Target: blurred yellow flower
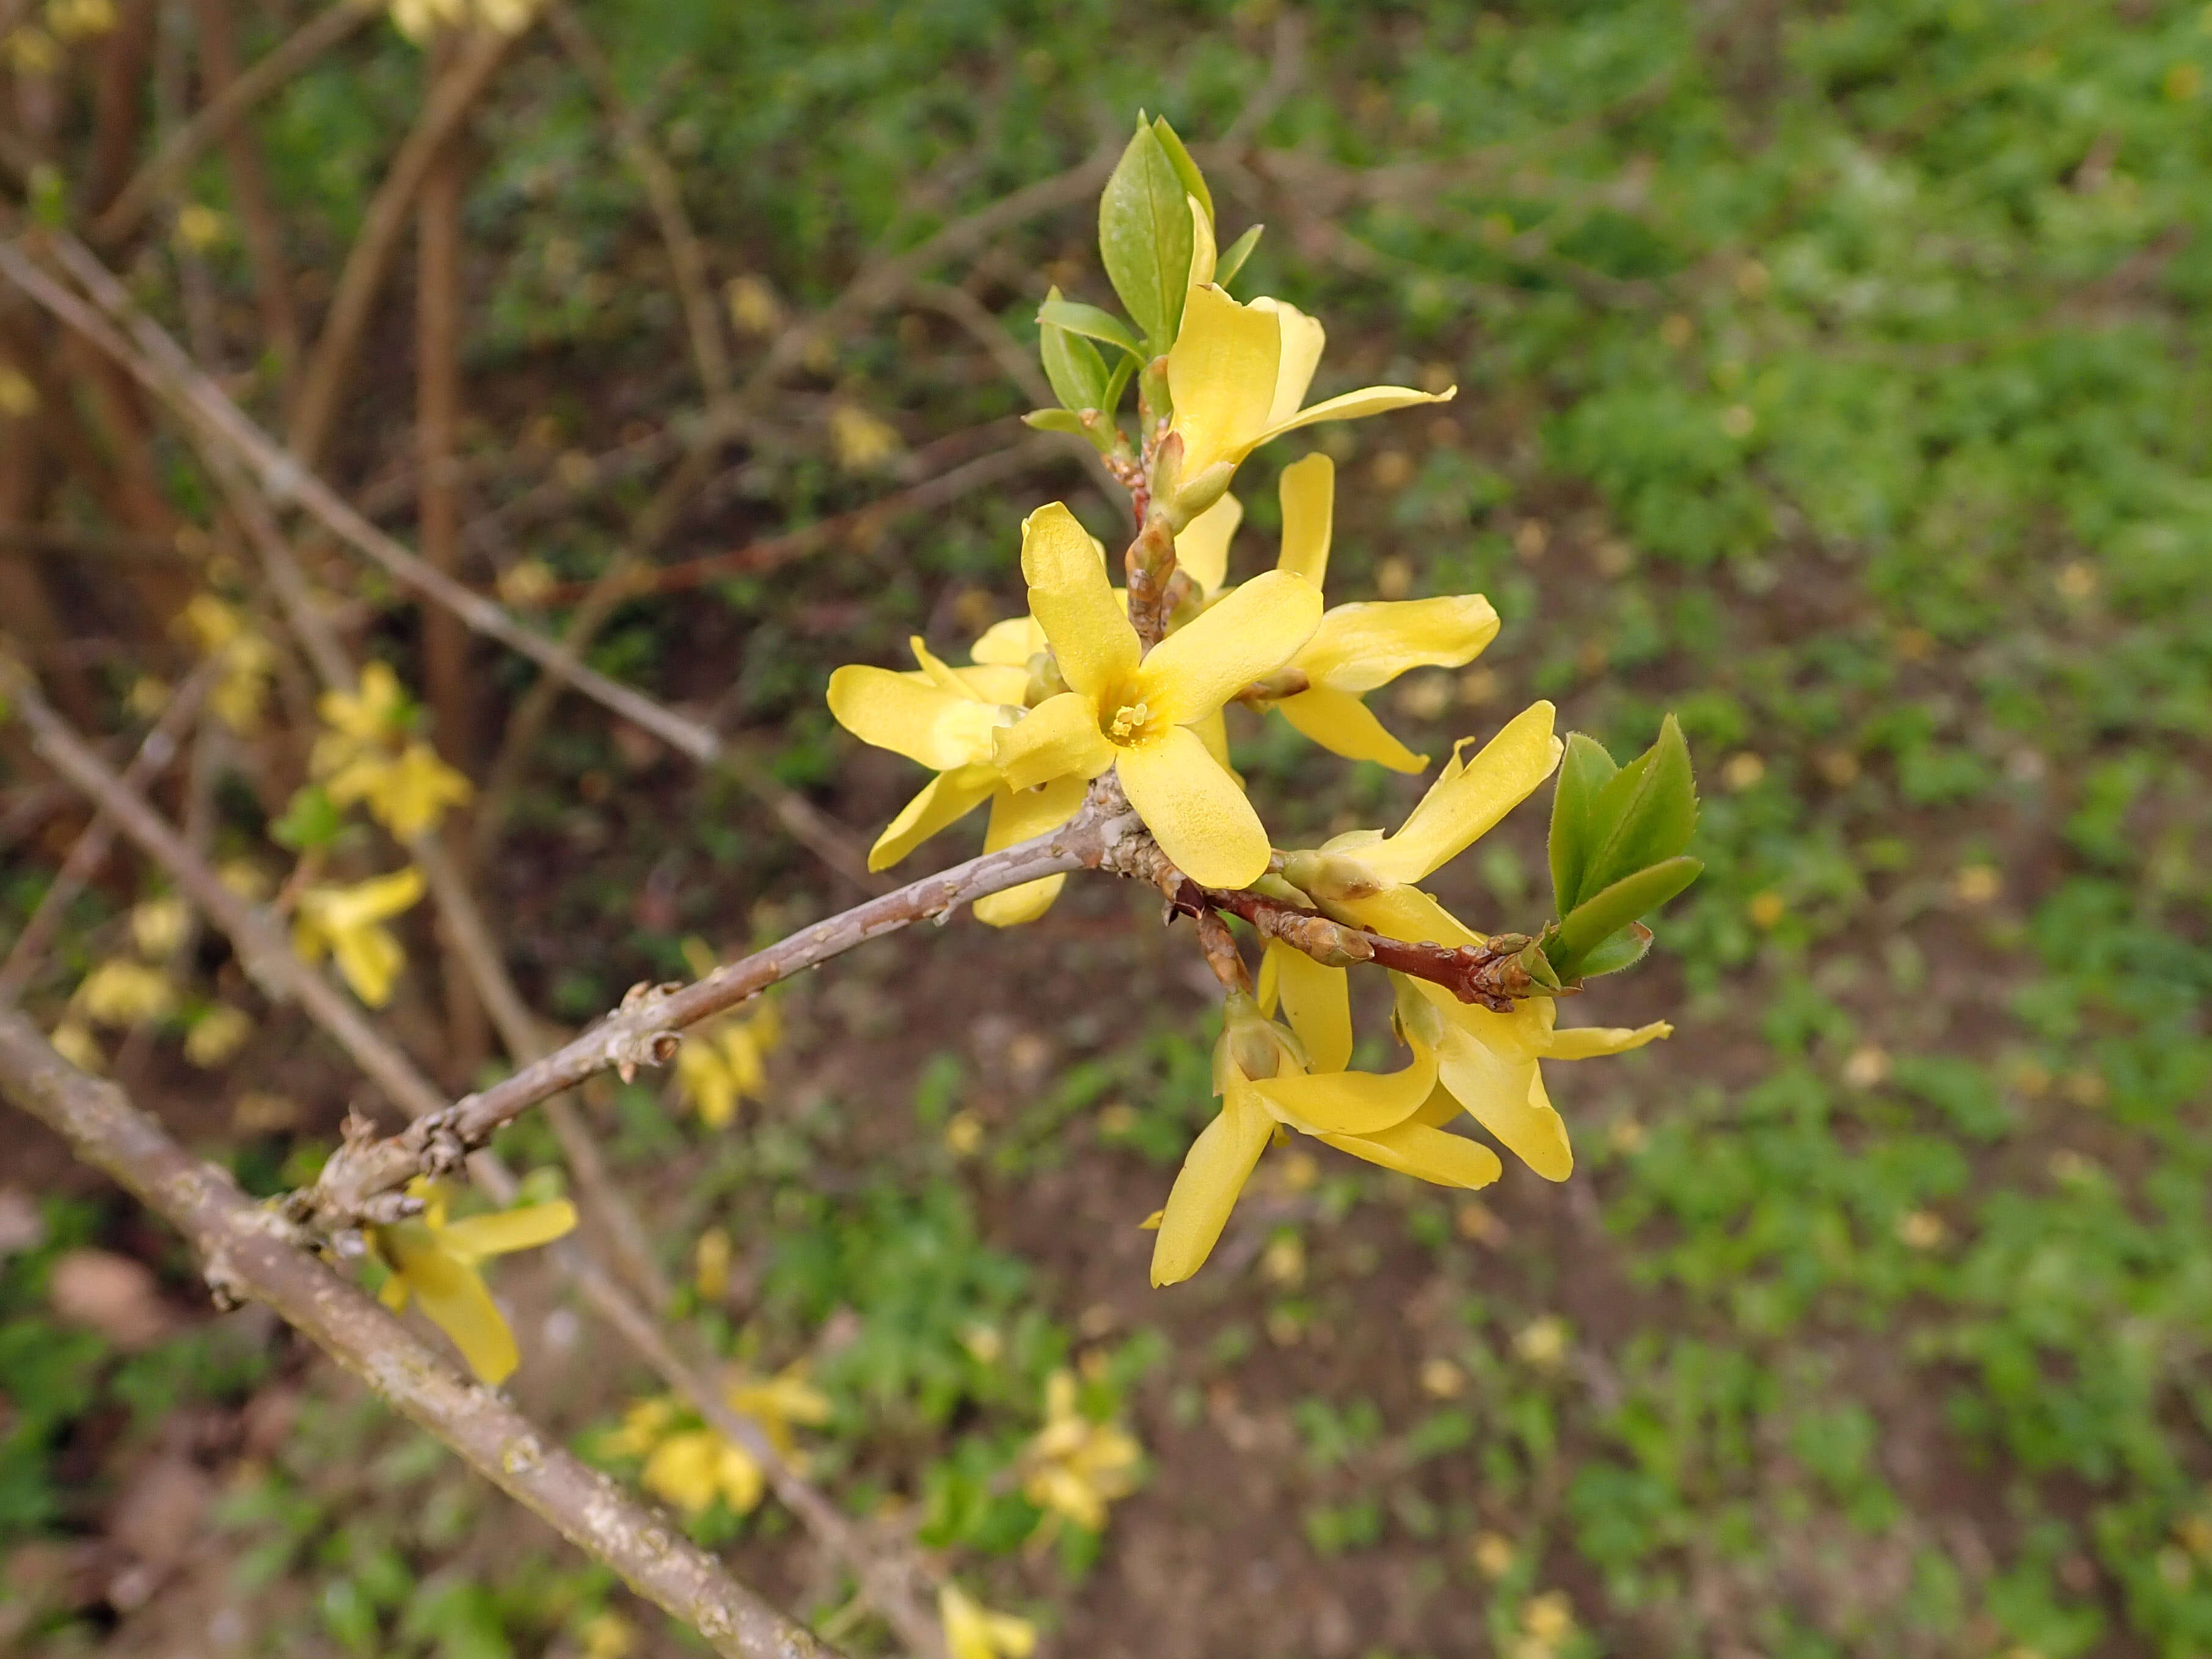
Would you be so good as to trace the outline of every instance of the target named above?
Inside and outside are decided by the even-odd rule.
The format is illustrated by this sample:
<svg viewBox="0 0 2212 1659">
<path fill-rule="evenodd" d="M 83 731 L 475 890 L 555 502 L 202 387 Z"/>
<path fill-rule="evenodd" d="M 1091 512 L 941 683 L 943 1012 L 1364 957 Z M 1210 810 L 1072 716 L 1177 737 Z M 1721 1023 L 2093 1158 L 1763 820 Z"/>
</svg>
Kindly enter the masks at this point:
<svg viewBox="0 0 2212 1659">
<path fill-rule="evenodd" d="M 394 981 L 405 960 L 404 948 L 382 922 L 417 903 L 425 888 L 421 872 L 410 866 L 398 872 L 349 886 L 313 886 L 301 892 L 293 934 L 295 951 L 306 961 L 317 963 L 326 952 L 334 956 L 341 975 L 360 999 L 370 1006 L 381 1006 L 389 1000 Z"/>
<path fill-rule="evenodd" d="M 729 1021 L 686 1035 L 678 1051 L 675 1073 L 676 1088 L 708 1127 L 720 1129 L 732 1121 L 744 1098 L 765 1099 L 765 1058 L 777 1046 L 781 1036 L 781 1018 L 773 1002 L 763 1001 L 750 1018 Z"/>
<path fill-rule="evenodd" d="M 897 432 L 882 419 L 855 405 L 842 403 L 834 408 L 829 419 L 832 447 L 839 465 L 851 472 L 877 470 L 901 453 L 903 446 Z"/>
<path fill-rule="evenodd" d="M 210 593 L 196 594 L 181 612 L 181 623 L 205 655 L 218 659 L 222 673 L 209 698 L 209 705 L 223 722 L 241 735 L 251 735 L 258 727 L 276 658 L 272 644 L 234 608 Z"/>
<path fill-rule="evenodd" d="M 567 1234 L 575 1226 L 575 1209 L 565 1200 L 449 1221 L 444 1188 L 417 1178 L 407 1190 L 426 1202 L 421 1216 L 367 1230 L 369 1244 L 390 1272 L 379 1298 L 397 1312 L 412 1298 L 453 1342 L 479 1380 L 495 1385 L 513 1373 L 520 1358 L 512 1334 L 483 1283 L 479 1264 L 491 1257 L 544 1245 Z"/>
<path fill-rule="evenodd" d="M 939 1608 L 949 1659 L 1024 1659 L 1035 1648 L 1037 1633 L 1030 1621 L 988 1609 L 949 1582 L 939 1587 Z"/>
<path fill-rule="evenodd" d="M 167 895 L 140 902 L 130 913 L 130 925 L 134 944 L 142 956 L 151 961 L 161 961 L 172 954 L 184 940 L 190 921 L 190 908 L 179 896 Z"/>
<path fill-rule="evenodd" d="M 59 40 L 69 41 L 95 37 L 110 33 L 116 26 L 117 17 L 112 0 L 48 0 L 45 15 L 46 26 Z"/>
<path fill-rule="evenodd" d="M 1087 781 L 1115 769 L 1130 801 L 1170 860 L 1201 885 L 1242 889 L 1266 872 L 1270 851 L 1267 834 L 1233 775 L 1197 729 L 1253 682 L 1277 671 L 1306 641 L 1322 617 L 1321 595 L 1305 578 L 1287 571 L 1270 572 L 1237 588 L 1146 653 L 1114 592 L 1098 546 L 1062 504 L 1040 508 L 1024 522 L 1022 561 L 1030 604 L 1067 690 L 1046 698 L 1017 723 L 994 732 L 994 756 L 1007 785 L 1018 791 L 1062 780 Z"/>
<path fill-rule="evenodd" d="M 477 25 L 507 34 L 519 33 L 529 22 L 537 8 L 537 0 L 391 0 L 390 13 L 396 28 L 410 41 L 422 45 L 441 28 L 459 29 Z"/>
<path fill-rule="evenodd" d="M 636 1645 L 636 1629 L 612 1610 L 604 1609 L 586 1619 L 578 1631 L 582 1659 L 625 1659 Z"/>
<path fill-rule="evenodd" d="M 14 419 L 25 417 L 36 410 L 40 401 L 35 387 L 27 376 L 12 364 L 0 361 L 0 416 Z"/>
<path fill-rule="evenodd" d="M 252 1034 L 253 1020 L 241 1010 L 228 1004 L 217 1004 L 204 1012 L 191 1023 L 185 1038 L 184 1050 L 186 1060 L 194 1066 L 208 1070 L 222 1065 L 234 1054 Z"/>
<path fill-rule="evenodd" d="M 79 1070 L 94 1075 L 105 1071 L 105 1057 L 88 1029 L 73 1015 L 57 1025 L 48 1038 L 54 1050 Z"/>
<path fill-rule="evenodd" d="M 1111 1503 L 1133 1492 L 1142 1448 L 1119 1424 L 1100 1424 L 1080 1411 L 1075 1374 L 1062 1368 L 1053 1372 L 1047 1382 L 1045 1424 L 1024 1450 L 1024 1495 L 1045 1512 L 1048 1523 L 1064 1520 L 1091 1533 L 1103 1530 Z"/>
<path fill-rule="evenodd" d="M 187 249 L 195 252 L 204 252 L 222 240 L 227 233 L 228 222 L 220 211 L 204 204 L 191 203 L 180 207 L 176 215 L 175 229 L 178 240 Z"/>
<path fill-rule="evenodd" d="M 161 969 L 118 957 L 98 963 L 79 984 L 70 1003 L 96 1024 L 118 1028 L 139 1024 L 167 1015 L 175 1006 L 176 988 Z"/>
<path fill-rule="evenodd" d="M 372 661 L 362 670 L 357 692 L 325 691 L 317 705 L 325 724 L 311 751 L 310 769 L 338 806 L 366 802 L 373 816 L 404 843 L 434 827 L 447 807 L 465 803 L 473 793 L 468 780 L 443 763 L 428 744 L 409 736 L 410 705 L 395 673 L 384 663 Z"/>
<path fill-rule="evenodd" d="M 720 1498 L 734 1514 L 748 1513 L 765 1492 L 765 1474 L 751 1454 L 706 1427 L 668 1395 L 635 1402 L 620 1428 L 601 1440 L 601 1449 L 608 1455 L 644 1458 L 640 1480 L 647 1489 L 690 1514 L 701 1513 Z M 796 1468 L 805 1462 L 796 1448 L 792 1425 L 819 1425 L 830 1419 L 830 1401 L 807 1382 L 803 1361 L 763 1381 L 733 1380 L 725 1387 L 724 1398 L 732 1409 L 752 1419 L 780 1455 Z"/>
</svg>

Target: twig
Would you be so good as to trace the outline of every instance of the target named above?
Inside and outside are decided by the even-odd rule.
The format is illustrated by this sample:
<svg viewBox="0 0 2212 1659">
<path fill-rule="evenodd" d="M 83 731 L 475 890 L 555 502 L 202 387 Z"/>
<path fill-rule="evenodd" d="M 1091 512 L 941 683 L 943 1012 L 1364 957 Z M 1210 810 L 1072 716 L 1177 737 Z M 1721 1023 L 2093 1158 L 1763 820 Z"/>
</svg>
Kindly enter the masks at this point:
<svg viewBox="0 0 2212 1659">
<path fill-rule="evenodd" d="M 220 1170 L 194 1159 L 114 1087 L 69 1067 L 21 1014 L 0 1014 L 0 1086 L 15 1103 L 64 1137 L 81 1158 L 101 1169 L 179 1229 L 203 1258 L 209 1281 L 224 1294 L 258 1299 L 317 1343 L 390 1404 L 589 1554 L 612 1567 L 633 1589 L 703 1636 L 716 1652 L 737 1659 L 834 1659 L 834 1651 L 735 1579 L 667 1521 L 637 1504 L 607 1477 L 589 1469 L 512 1407 L 496 1389 L 471 1383 L 404 1324 L 299 1245 L 275 1215 L 243 1195 Z"/>
<path fill-rule="evenodd" d="M 416 125 L 403 143 L 369 207 L 344 263 L 318 339 L 310 355 L 288 427 L 288 444 L 299 467 L 312 469 L 319 464 L 369 317 L 426 173 L 461 125 L 519 35 L 487 27 L 471 33 L 449 72 L 440 77 Z"/>
<path fill-rule="evenodd" d="M 683 1029 L 735 1006 L 776 983 L 866 942 L 921 921 L 947 918 L 959 904 L 1048 875 L 1106 865 L 1138 827 L 1133 817 L 1110 809 L 1095 791 L 1091 805 L 1060 829 L 928 877 L 795 933 L 774 946 L 718 969 L 688 987 L 635 986 L 619 1009 L 556 1052 L 391 1139 L 334 1153 L 312 1194 L 311 1206 L 327 1222 L 342 1224 L 376 1197 L 421 1173 L 453 1168 L 462 1157 L 531 1106 L 604 1070 L 665 1063 L 673 1056 Z"/>
<path fill-rule="evenodd" d="M 73 845 L 0 965 L 0 1010 L 14 1006 L 27 986 L 68 909 L 103 864 L 113 843 L 117 826 L 111 814 L 100 808 Z M 210 656 L 176 690 L 121 776 L 121 781 L 134 792 L 143 792 L 175 758 L 181 738 L 220 671 L 219 660 Z"/>
<path fill-rule="evenodd" d="M 570 6 L 557 0 L 545 12 L 550 27 L 564 51 L 592 86 L 613 125 L 624 158 L 639 177 L 665 242 L 685 318 L 693 357 L 703 392 L 710 404 L 726 395 L 732 384 L 730 363 L 714 300 L 705 255 L 683 204 L 680 179 L 657 149 L 623 95 L 607 61 L 580 16 Z"/>
<path fill-rule="evenodd" d="M 386 9 L 381 0 L 342 0 L 319 14 L 237 77 L 216 98 L 177 131 L 158 153 L 128 182 L 91 228 L 94 241 L 111 246 L 128 235 L 143 216 L 212 144 L 218 143 L 249 109 Z"/>
</svg>

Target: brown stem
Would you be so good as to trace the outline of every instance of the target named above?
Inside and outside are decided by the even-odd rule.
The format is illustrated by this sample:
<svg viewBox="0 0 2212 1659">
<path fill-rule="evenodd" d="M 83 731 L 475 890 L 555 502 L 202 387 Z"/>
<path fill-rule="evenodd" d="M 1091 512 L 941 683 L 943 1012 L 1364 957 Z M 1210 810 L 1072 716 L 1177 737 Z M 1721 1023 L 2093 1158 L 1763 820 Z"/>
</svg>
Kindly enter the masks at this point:
<svg viewBox="0 0 2212 1659">
<path fill-rule="evenodd" d="M 319 465 L 335 422 L 371 313 L 424 179 L 519 37 L 496 29 L 479 29 L 467 37 L 449 74 L 442 75 L 374 196 L 342 269 L 322 330 L 311 353 L 289 425 L 288 443 L 298 467 L 311 470 Z"/>
<path fill-rule="evenodd" d="M 319 12 L 292 35 L 242 73 L 177 131 L 118 193 L 91 228 L 94 241 L 111 247 L 128 235 L 147 211 L 167 195 L 175 182 L 255 105 L 386 9 L 383 0 L 343 0 Z"/>
<path fill-rule="evenodd" d="M 250 128 L 241 122 L 228 122 L 220 135 L 230 187 L 252 271 L 264 343 L 273 351 L 289 396 L 290 379 L 297 368 L 301 343 L 299 322 L 277 218 L 272 208 L 265 169 Z M 193 0 L 205 109 L 222 106 L 241 82 L 232 0 Z"/>
<path fill-rule="evenodd" d="M 737 1659 L 835 1659 L 832 1650 L 735 1579 L 667 1520 L 637 1504 L 607 1477 L 587 1468 L 493 1389 L 470 1382 L 406 1327 L 293 1240 L 269 1211 L 244 1196 L 218 1169 L 194 1159 L 115 1087 L 70 1068 L 20 1013 L 0 1014 L 0 1090 L 179 1230 L 205 1261 L 208 1279 L 223 1294 L 259 1300 L 317 1343 L 394 1407 L 592 1556 L 614 1568 L 633 1589 L 703 1636 L 716 1652 Z"/>
<path fill-rule="evenodd" d="M 84 205 L 89 212 L 99 212 L 122 185 L 140 138 L 145 106 L 143 84 L 149 61 L 155 49 L 157 17 L 155 0 L 125 0 L 117 9 L 115 25 L 98 44 L 94 85 L 94 138 L 82 188 Z"/>
</svg>

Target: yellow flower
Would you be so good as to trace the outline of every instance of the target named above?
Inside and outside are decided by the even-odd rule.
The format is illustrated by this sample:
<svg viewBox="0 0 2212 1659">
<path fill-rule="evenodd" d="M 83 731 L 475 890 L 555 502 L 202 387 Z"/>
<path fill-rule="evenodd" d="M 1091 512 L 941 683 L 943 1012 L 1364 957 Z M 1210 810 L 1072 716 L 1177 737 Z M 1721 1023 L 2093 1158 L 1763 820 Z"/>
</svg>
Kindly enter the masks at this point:
<svg viewBox="0 0 2212 1659">
<path fill-rule="evenodd" d="M 1395 939 L 1477 948 L 1486 941 L 1414 884 L 1459 854 L 1534 790 L 1557 765 L 1561 746 L 1553 734 L 1553 709 L 1542 702 L 1522 712 L 1469 762 L 1457 753 L 1394 836 L 1367 830 L 1339 836 L 1315 852 L 1291 854 L 1284 874 L 1332 916 Z M 1571 1173 L 1572 1156 L 1563 1123 L 1548 1100 L 1537 1061 L 1590 1058 L 1625 1052 L 1672 1033 L 1664 1021 L 1636 1029 L 1555 1030 L 1556 1002 L 1540 997 L 1520 1001 L 1508 1014 L 1464 1003 L 1432 981 L 1405 979 L 1400 984 L 1436 1010 L 1442 1024 L 1407 1018 L 1401 998 L 1401 1032 L 1417 1052 L 1432 1046 L 1441 1090 L 1537 1173 L 1557 1182 Z M 1273 944 L 1262 972 L 1278 975 L 1291 1028 L 1312 1047 L 1349 1049 L 1348 993 L 1343 970 L 1323 967 Z"/>
<path fill-rule="evenodd" d="M 142 955 L 150 961 L 160 961 L 170 956 L 183 941 L 190 921 L 190 908 L 180 896 L 170 895 L 140 902 L 131 912 L 130 923 L 134 943 Z"/>
<path fill-rule="evenodd" d="M 1499 619 L 1486 598 L 1465 595 L 1413 600 L 1347 604 L 1328 610 L 1306 642 L 1247 700 L 1260 708 L 1273 708 L 1309 739 L 1347 759 L 1370 760 L 1402 772 L 1419 772 L 1427 763 L 1386 730 L 1360 698 L 1416 667 L 1460 667 L 1480 653 L 1498 631 Z M 1325 455 L 1314 453 L 1285 468 L 1279 483 L 1282 532 L 1278 568 L 1295 572 L 1322 589 L 1330 551 L 1334 464 Z M 1242 514 L 1235 497 L 1225 495 L 1176 537 L 1178 562 L 1210 599 L 1224 580 L 1229 542 Z"/>
<path fill-rule="evenodd" d="M 706 1510 L 719 1497 L 734 1514 L 745 1514 L 758 1504 L 765 1490 L 765 1476 L 756 1458 L 680 1410 L 672 1398 L 662 1397 L 633 1404 L 620 1428 L 600 1441 L 602 1452 L 645 1458 L 639 1479 L 647 1489 L 693 1515 Z M 735 1380 L 725 1387 L 725 1398 L 731 1408 L 753 1419 L 780 1455 L 796 1468 L 804 1462 L 795 1446 L 792 1424 L 819 1425 L 830 1419 L 831 1402 L 805 1381 L 803 1361 L 764 1381 Z"/>
<path fill-rule="evenodd" d="M 773 1003 L 765 1003 L 748 1019 L 729 1022 L 686 1037 L 678 1051 L 676 1074 L 677 1087 L 708 1127 L 720 1129 L 733 1121 L 739 1103 L 745 1097 L 765 1099 L 765 1059 L 780 1040 L 780 1017 Z"/>
<path fill-rule="evenodd" d="M 182 624 L 195 638 L 204 654 L 219 659 L 222 672 L 208 702 L 218 717 L 240 735 L 250 735 L 258 726 L 276 659 L 275 647 L 233 607 L 210 593 L 196 594 L 181 614 Z"/>
<path fill-rule="evenodd" d="M 1024 1659 L 1035 1648 L 1037 1634 L 1030 1621 L 988 1609 L 949 1582 L 939 1587 L 939 1608 L 949 1659 Z"/>
<path fill-rule="evenodd" d="M 984 850 L 994 851 L 1052 830 L 1070 818 L 1081 805 L 1085 780 L 1074 776 L 1036 780 L 1018 788 L 1009 785 L 994 760 L 994 734 L 1021 720 L 1029 674 L 1025 665 L 981 659 L 968 668 L 953 668 L 934 656 L 917 636 L 909 641 L 919 670 L 903 674 L 867 665 L 847 665 L 832 675 L 827 699 L 834 718 L 860 739 L 915 760 L 938 774 L 896 816 L 870 851 L 870 869 L 879 870 L 897 863 L 919 845 L 988 800 L 991 806 Z M 977 918 L 994 927 L 1016 925 L 1040 916 L 1057 896 L 1066 878 L 1054 875 L 976 901 Z"/>
<path fill-rule="evenodd" d="M 577 1220 L 573 1205 L 563 1200 L 449 1222 L 444 1189 L 417 1178 L 408 1190 L 426 1201 L 420 1216 L 368 1230 L 370 1246 L 390 1272 L 379 1298 L 397 1312 L 412 1297 L 455 1345 L 478 1379 L 495 1385 L 512 1374 L 520 1358 L 513 1336 L 485 1285 L 478 1267 L 485 1259 L 549 1243 L 572 1231 Z"/>
<path fill-rule="evenodd" d="M 585 1620 L 578 1631 L 583 1659 L 625 1659 L 636 1645 L 636 1629 L 612 1610 L 603 1609 Z"/>
<path fill-rule="evenodd" d="M 79 1070 L 94 1075 L 104 1071 L 105 1057 L 88 1028 L 75 1017 L 65 1019 L 53 1029 L 49 1040 L 55 1051 Z"/>
<path fill-rule="evenodd" d="M 294 927 L 294 949 L 305 961 L 319 962 L 326 951 L 335 956 L 338 970 L 356 995 L 370 1006 L 381 1006 L 389 1000 L 394 981 L 405 961 L 404 948 L 382 922 L 413 906 L 425 890 L 421 872 L 410 866 L 395 872 L 349 886 L 313 886 L 301 892 Z"/>
<path fill-rule="evenodd" d="M 442 28 L 461 28 L 475 23 L 503 33 L 514 34 L 526 26 L 536 9 L 537 0 L 391 0 L 390 11 L 395 27 L 410 40 L 421 45 Z"/>
<path fill-rule="evenodd" d="M 1030 603 L 1067 690 L 1047 698 L 1018 723 L 995 733 L 995 757 L 1008 785 L 1018 790 L 1062 779 L 1088 780 L 1115 769 L 1129 800 L 1170 860 L 1201 885 L 1244 887 L 1266 872 L 1270 851 L 1267 832 L 1231 774 L 1196 729 L 1252 682 L 1279 669 L 1312 633 L 1322 611 L 1319 592 L 1302 576 L 1285 571 L 1271 572 L 1240 586 L 1146 653 L 1113 592 L 1097 545 L 1063 505 L 1054 502 L 1026 520 L 1022 557 Z"/>
<path fill-rule="evenodd" d="M 1080 1410 L 1074 1373 L 1062 1368 L 1051 1374 L 1047 1382 L 1046 1423 L 1025 1449 L 1024 1494 L 1051 1518 L 1064 1520 L 1092 1533 L 1101 1531 L 1106 1524 L 1109 1504 L 1133 1492 L 1141 1449 L 1135 1439 L 1117 1424 L 1099 1424 Z"/>
<path fill-rule="evenodd" d="M 1181 438 L 1182 453 L 1174 507 L 1187 518 L 1210 506 L 1227 487 L 1236 467 L 1255 447 L 1287 431 L 1319 422 L 1351 419 L 1455 397 L 1456 386 L 1436 395 L 1398 386 L 1368 387 L 1301 408 L 1326 341 L 1322 325 L 1289 305 L 1265 297 L 1242 305 L 1208 281 L 1190 288 L 1167 369 L 1172 409 L 1171 432 Z"/>
<path fill-rule="evenodd" d="M 67 41 L 100 36 L 112 30 L 117 22 L 113 0 L 50 0 L 46 9 L 46 24 L 58 39 Z"/>
<path fill-rule="evenodd" d="M 318 701 L 318 711 L 328 730 L 317 737 L 310 767 L 319 776 L 336 773 L 366 752 L 380 753 L 388 741 L 405 735 L 408 708 L 406 696 L 394 672 L 381 661 L 371 661 L 361 670 L 358 691 L 325 690 Z"/>
<path fill-rule="evenodd" d="M 896 431 L 878 417 L 855 405 L 842 403 L 834 408 L 829 419 L 832 444 L 839 465 L 850 471 L 868 471 L 880 467 L 900 453 L 903 445 Z"/>
<path fill-rule="evenodd" d="M 204 252 L 220 241 L 227 232 L 227 221 L 220 211 L 204 204 L 191 203 L 178 210 L 175 223 L 177 239 L 187 248 L 196 252 Z"/>
<path fill-rule="evenodd" d="M 70 1001 L 96 1024 L 116 1028 L 137 1025 L 167 1016 L 175 1006 L 176 989 L 162 969 L 118 957 L 96 964 L 80 984 Z"/>
<path fill-rule="evenodd" d="M 470 781 L 441 761 L 428 744 L 419 741 L 410 744 L 396 758 L 362 757 L 329 779 L 326 787 L 331 801 L 341 806 L 365 799 L 373 816 L 404 843 L 434 827 L 448 806 L 465 803 L 473 793 Z"/>
<path fill-rule="evenodd" d="M 185 1038 L 184 1050 L 186 1060 L 193 1066 L 205 1069 L 218 1066 L 229 1059 L 252 1033 L 253 1021 L 243 1011 L 227 1004 L 216 1004 L 200 1015 L 191 1025 Z"/>
</svg>

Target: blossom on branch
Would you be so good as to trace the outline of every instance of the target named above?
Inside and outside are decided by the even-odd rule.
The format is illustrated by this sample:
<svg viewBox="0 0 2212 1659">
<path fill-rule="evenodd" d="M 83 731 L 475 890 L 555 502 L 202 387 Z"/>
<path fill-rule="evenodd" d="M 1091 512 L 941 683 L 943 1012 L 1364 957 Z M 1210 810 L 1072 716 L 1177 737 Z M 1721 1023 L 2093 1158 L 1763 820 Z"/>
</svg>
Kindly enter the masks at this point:
<svg viewBox="0 0 2212 1659">
<path fill-rule="evenodd" d="M 480 1264 L 494 1256 L 542 1246 L 568 1233 L 575 1225 L 576 1212 L 566 1199 L 455 1220 L 448 1219 L 447 1194 L 441 1186 L 417 1179 L 408 1190 L 425 1203 L 421 1215 L 367 1230 L 370 1247 L 390 1272 L 379 1297 L 393 1311 L 403 1310 L 411 1299 L 452 1340 L 479 1380 L 495 1384 L 512 1374 L 520 1359 L 514 1337 L 483 1280 Z"/>
</svg>

